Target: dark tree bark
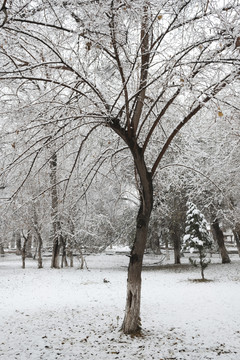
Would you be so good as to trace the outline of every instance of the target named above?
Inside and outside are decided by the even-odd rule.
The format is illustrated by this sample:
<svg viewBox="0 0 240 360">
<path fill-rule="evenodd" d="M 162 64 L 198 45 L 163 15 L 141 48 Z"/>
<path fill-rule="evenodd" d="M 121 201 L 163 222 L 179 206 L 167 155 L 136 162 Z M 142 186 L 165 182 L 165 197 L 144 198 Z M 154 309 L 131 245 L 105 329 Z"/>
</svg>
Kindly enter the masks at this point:
<svg viewBox="0 0 240 360">
<path fill-rule="evenodd" d="M 136 232 L 134 241 L 130 255 L 130 259 L 128 268 L 127 291 L 127 295 L 124 321 L 123 319 L 122 329 L 125 334 L 135 334 L 141 331 L 140 311 L 141 291 L 141 276 L 143 257 L 146 246 L 149 223 L 153 205 L 153 194 L 152 173 L 148 172 L 145 162 L 143 150 L 137 143 L 137 142 L 131 131 L 123 129 L 118 122 L 113 122 L 111 125 L 112 129 L 126 142 L 132 154 L 136 170 L 139 180 L 140 207 L 138 212 L 136 224 Z"/>
<path fill-rule="evenodd" d="M 153 205 L 153 196 L 152 175 L 147 170 L 144 159 L 141 152 L 141 148 L 134 142 L 130 147 L 140 181 L 141 186 L 140 191 L 141 203 L 138 214 L 137 219 L 135 240 L 134 241 L 130 256 L 130 260 L 128 269 L 127 290 L 127 297 L 124 320 L 122 325 L 122 329 L 125 334 L 135 334 L 141 330 L 140 313 L 141 287 L 141 276 L 143 256 L 146 244 L 150 217 Z"/>
<path fill-rule="evenodd" d="M 173 234 L 172 235 L 173 242 L 174 248 L 174 264 L 181 264 L 181 241 L 180 236 L 179 229 L 175 228 L 175 230 Z"/>
<path fill-rule="evenodd" d="M 185 230 L 186 212 L 186 197 L 184 192 L 181 188 L 181 191 L 177 190 L 173 187 L 172 192 L 172 198 L 169 199 L 171 207 L 171 211 L 169 219 L 169 232 L 171 240 L 174 250 L 174 264 L 181 264 L 181 239 L 184 234 Z"/>
<path fill-rule="evenodd" d="M 218 245 L 220 254 L 222 259 L 222 263 L 230 263 L 231 261 L 228 254 L 224 241 L 224 237 L 223 232 L 220 227 L 219 225 L 219 221 L 216 217 L 212 222 L 211 226 L 213 237 L 216 242 Z"/>
</svg>

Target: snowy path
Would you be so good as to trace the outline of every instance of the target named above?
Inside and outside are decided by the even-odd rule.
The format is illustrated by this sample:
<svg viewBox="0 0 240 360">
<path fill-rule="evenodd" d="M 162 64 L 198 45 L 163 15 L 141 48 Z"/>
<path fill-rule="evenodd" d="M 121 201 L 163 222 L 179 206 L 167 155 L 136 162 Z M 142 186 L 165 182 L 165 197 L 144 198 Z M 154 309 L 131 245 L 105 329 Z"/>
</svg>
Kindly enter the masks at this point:
<svg viewBox="0 0 240 360">
<path fill-rule="evenodd" d="M 206 277 L 215 281 L 204 283 L 197 283 L 188 280 L 199 277 L 199 270 L 188 267 L 165 269 L 152 268 L 143 271 L 142 308 L 143 337 L 133 339 L 118 332 L 124 313 L 128 257 L 122 256 L 91 256 L 87 259 L 90 271 L 73 269 L 55 270 L 49 269 L 49 259 L 45 260 L 44 269 L 38 271 L 33 261 L 27 261 L 25 270 L 21 269 L 20 259 L 12 255 L 0 259 L 0 360 L 7 360 L 33 360 L 76 359 L 97 360 L 120 359 L 134 360 L 138 359 L 175 360 L 208 360 L 212 359 L 227 360 L 240 360 L 240 354 L 240 259 L 235 255 L 231 265 L 212 264 L 206 271 Z M 157 258 L 146 257 L 145 261 L 149 263 Z M 110 282 L 106 283 L 102 279 L 106 279 Z"/>
</svg>

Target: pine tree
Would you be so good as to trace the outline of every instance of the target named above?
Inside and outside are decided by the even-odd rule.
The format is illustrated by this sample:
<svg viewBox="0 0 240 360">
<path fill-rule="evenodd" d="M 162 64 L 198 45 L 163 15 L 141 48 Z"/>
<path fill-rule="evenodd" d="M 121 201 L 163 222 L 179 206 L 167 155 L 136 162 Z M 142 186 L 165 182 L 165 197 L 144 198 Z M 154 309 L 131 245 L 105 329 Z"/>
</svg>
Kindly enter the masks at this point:
<svg viewBox="0 0 240 360">
<path fill-rule="evenodd" d="M 206 220 L 204 216 L 197 208 L 192 202 L 188 202 L 187 205 L 188 209 L 187 213 L 186 222 L 185 234 L 183 240 L 183 245 L 182 250 L 189 250 L 192 254 L 194 250 L 198 252 L 199 260 L 199 264 L 201 267 L 201 272 L 202 280 L 204 280 L 204 271 L 210 262 L 207 258 L 207 253 L 212 247 L 212 242 L 209 235 L 207 228 L 207 224 Z M 189 260 L 194 266 L 198 266 L 198 261 L 190 257 Z"/>
</svg>

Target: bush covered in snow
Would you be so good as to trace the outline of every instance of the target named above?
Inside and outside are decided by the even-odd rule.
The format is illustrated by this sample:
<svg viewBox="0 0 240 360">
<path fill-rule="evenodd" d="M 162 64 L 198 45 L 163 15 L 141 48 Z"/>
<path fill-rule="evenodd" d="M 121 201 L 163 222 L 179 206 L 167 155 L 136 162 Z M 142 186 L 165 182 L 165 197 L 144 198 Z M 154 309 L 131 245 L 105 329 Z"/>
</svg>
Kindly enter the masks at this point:
<svg viewBox="0 0 240 360">
<path fill-rule="evenodd" d="M 197 208 L 191 201 L 187 203 L 188 208 L 186 222 L 185 234 L 183 238 L 183 245 L 182 250 L 184 251 L 188 250 L 192 253 L 197 250 L 199 257 L 199 263 L 201 267 L 201 271 L 202 279 L 204 279 L 204 270 L 211 261 L 207 258 L 207 254 L 212 247 L 212 242 L 209 235 L 207 228 L 207 223 L 205 218 L 203 214 Z M 190 257 L 190 261 L 194 266 L 198 266 L 198 261 Z"/>
</svg>

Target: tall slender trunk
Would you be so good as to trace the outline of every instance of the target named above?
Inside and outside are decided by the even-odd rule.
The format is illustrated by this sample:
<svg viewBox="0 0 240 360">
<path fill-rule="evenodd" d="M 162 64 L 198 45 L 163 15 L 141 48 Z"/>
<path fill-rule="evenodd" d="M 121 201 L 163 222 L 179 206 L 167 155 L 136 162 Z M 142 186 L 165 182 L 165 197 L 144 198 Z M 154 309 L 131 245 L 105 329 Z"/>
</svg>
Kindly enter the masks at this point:
<svg viewBox="0 0 240 360">
<path fill-rule="evenodd" d="M 21 250 L 22 260 L 22 268 L 25 269 L 25 265 L 26 253 L 27 244 L 30 238 L 30 232 L 29 230 L 27 235 L 26 237 L 22 231 L 22 233 L 24 241 L 23 240 L 23 245 Z"/>
<path fill-rule="evenodd" d="M 42 238 L 39 232 L 38 239 L 38 251 L 37 249 L 38 255 L 38 269 L 43 268 L 42 257 Z"/>
<path fill-rule="evenodd" d="M 54 268 L 59 268 L 59 261 L 60 245 L 61 247 L 60 240 L 60 223 L 58 219 L 58 203 L 57 184 L 56 186 L 57 180 L 57 156 L 56 152 L 54 152 L 51 157 L 50 162 L 50 172 L 51 194 L 51 204 L 52 208 L 51 215 L 52 219 L 53 237 L 53 243 L 52 256 L 51 267 Z"/>
<path fill-rule="evenodd" d="M 223 232 L 220 227 L 219 225 L 219 221 L 216 217 L 212 222 L 211 227 L 213 235 L 214 240 L 217 242 L 219 249 L 220 254 L 222 259 L 222 263 L 230 263 L 231 261 L 228 254 L 224 241 L 224 237 Z"/>
<path fill-rule="evenodd" d="M 144 160 L 139 151 L 139 149 L 136 149 L 136 153 L 132 150 L 141 185 L 141 203 L 137 217 L 136 232 L 134 243 L 131 252 L 128 270 L 127 289 L 127 296 L 124 321 L 123 322 L 122 329 L 125 334 L 134 334 L 139 332 L 141 328 L 140 315 L 141 289 L 141 276 L 143 256 L 146 245 L 149 222 L 153 204 L 152 176 L 147 171 Z"/>
<path fill-rule="evenodd" d="M 33 226 L 35 233 L 37 241 L 36 251 L 34 257 L 35 258 L 37 254 L 38 262 L 38 269 L 43 268 L 42 257 L 42 246 L 43 242 L 42 239 L 38 222 L 37 214 L 35 206 L 33 208 Z"/>
</svg>

